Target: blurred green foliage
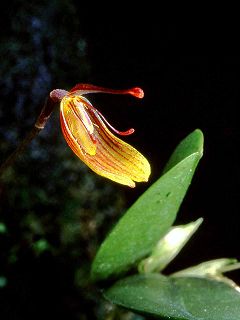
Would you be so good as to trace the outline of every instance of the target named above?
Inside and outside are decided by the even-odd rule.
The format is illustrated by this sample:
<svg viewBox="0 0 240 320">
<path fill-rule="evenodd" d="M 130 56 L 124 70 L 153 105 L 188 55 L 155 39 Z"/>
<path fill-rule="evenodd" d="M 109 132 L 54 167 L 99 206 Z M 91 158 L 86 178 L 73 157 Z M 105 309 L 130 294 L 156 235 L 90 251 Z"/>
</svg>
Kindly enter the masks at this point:
<svg viewBox="0 0 240 320">
<path fill-rule="evenodd" d="M 122 187 L 96 176 L 85 165 L 81 163 L 67 146 L 61 134 L 57 109 L 45 128 L 13 166 L 6 171 L 0 182 L 0 295 L 1 319 L 41 319 L 47 317 L 73 319 L 143 319 L 131 313 L 120 310 L 99 298 L 97 290 L 89 281 L 90 265 L 100 243 L 125 207 Z M 82 36 L 79 14 L 73 1 L 42 1 L 28 2 L 17 0 L 10 2 L 8 7 L 2 11 L 0 26 L 0 56 L 5 58 L 0 63 L 0 137 L 1 163 L 9 155 L 23 138 L 34 123 L 48 93 L 55 88 L 69 89 L 77 82 L 86 81 L 90 71 L 90 65 L 86 55 L 87 42 Z"/>
</svg>

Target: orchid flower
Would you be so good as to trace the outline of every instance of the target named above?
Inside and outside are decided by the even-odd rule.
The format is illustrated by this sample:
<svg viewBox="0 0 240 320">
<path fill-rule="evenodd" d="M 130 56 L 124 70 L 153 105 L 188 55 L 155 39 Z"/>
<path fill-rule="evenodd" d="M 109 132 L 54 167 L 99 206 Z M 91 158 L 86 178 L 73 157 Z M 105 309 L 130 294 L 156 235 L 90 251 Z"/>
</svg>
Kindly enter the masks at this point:
<svg viewBox="0 0 240 320">
<path fill-rule="evenodd" d="M 51 100 L 60 101 L 60 119 L 63 135 L 69 146 L 78 157 L 90 168 L 98 174 L 121 184 L 131 187 L 135 187 L 135 182 L 148 181 L 151 169 L 149 163 L 144 156 L 131 146 L 114 135 L 111 131 L 121 136 L 131 135 L 134 131 L 134 128 L 123 132 L 117 130 L 109 124 L 105 118 L 90 102 L 84 95 L 92 93 L 129 94 L 138 98 L 143 98 L 144 94 L 142 89 L 136 87 L 128 90 L 113 90 L 87 84 L 78 84 L 69 91 L 59 89 L 53 90 L 50 94 Z"/>
</svg>

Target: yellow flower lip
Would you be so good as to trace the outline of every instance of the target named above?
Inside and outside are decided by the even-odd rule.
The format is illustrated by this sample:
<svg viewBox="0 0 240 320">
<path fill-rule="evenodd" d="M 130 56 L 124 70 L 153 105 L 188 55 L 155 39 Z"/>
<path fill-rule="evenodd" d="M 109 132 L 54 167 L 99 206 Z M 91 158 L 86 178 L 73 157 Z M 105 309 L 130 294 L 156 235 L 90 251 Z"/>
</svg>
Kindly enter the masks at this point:
<svg viewBox="0 0 240 320">
<path fill-rule="evenodd" d="M 142 88 L 138 87 L 126 90 L 118 90 L 108 89 L 87 84 L 78 84 L 66 94 L 62 97 L 60 105 L 60 121 L 63 134 L 66 141 L 75 154 L 90 168 L 95 172 L 100 175 L 121 184 L 131 187 L 135 187 L 135 182 L 139 182 L 148 181 L 149 176 L 151 171 L 149 163 L 145 157 L 133 147 L 115 136 L 107 127 L 119 135 L 130 135 L 135 131 L 132 128 L 123 132 L 117 130 L 109 124 L 103 115 L 83 96 L 84 94 L 101 92 L 115 94 L 129 94 L 141 99 L 144 95 Z"/>
</svg>

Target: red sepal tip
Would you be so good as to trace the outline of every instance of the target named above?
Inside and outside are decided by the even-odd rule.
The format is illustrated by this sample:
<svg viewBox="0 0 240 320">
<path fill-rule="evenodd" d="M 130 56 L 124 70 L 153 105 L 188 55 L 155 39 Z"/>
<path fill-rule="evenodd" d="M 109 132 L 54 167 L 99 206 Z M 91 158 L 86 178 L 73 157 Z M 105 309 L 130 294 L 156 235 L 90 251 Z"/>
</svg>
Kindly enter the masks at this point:
<svg viewBox="0 0 240 320">
<path fill-rule="evenodd" d="M 141 88 L 137 87 L 131 89 L 130 90 L 129 88 L 128 93 L 138 98 L 143 98 L 144 96 L 144 92 Z"/>
</svg>

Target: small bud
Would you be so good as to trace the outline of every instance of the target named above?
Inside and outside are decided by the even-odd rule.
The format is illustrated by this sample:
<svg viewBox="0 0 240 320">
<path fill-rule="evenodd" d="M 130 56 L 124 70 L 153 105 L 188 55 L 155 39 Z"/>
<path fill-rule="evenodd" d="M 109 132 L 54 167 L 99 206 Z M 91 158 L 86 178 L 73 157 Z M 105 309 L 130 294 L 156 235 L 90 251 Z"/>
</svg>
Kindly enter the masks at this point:
<svg viewBox="0 0 240 320">
<path fill-rule="evenodd" d="M 228 278 L 223 275 L 223 273 L 240 269 L 240 261 L 239 263 L 236 259 L 228 258 L 219 258 L 221 259 L 217 259 L 204 262 L 199 264 L 171 274 L 172 277 L 194 277 L 207 278 L 223 282 L 233 287 L 238 291 L 240 292 L 240 288 L 235 282 Z"/>
<path fill-rule="evenodd" d="M 173 260 L 190 238 L 197 230 L 200 225 L 204 219 L 200 218 L 194 222 L 184 225 L 173 227 L 170 230 L 158 243 L 154 249 L 150 257 L 140 262 L 139 267 L 139 273 L 148 273 L 161 271 Z"/>
</svg>

